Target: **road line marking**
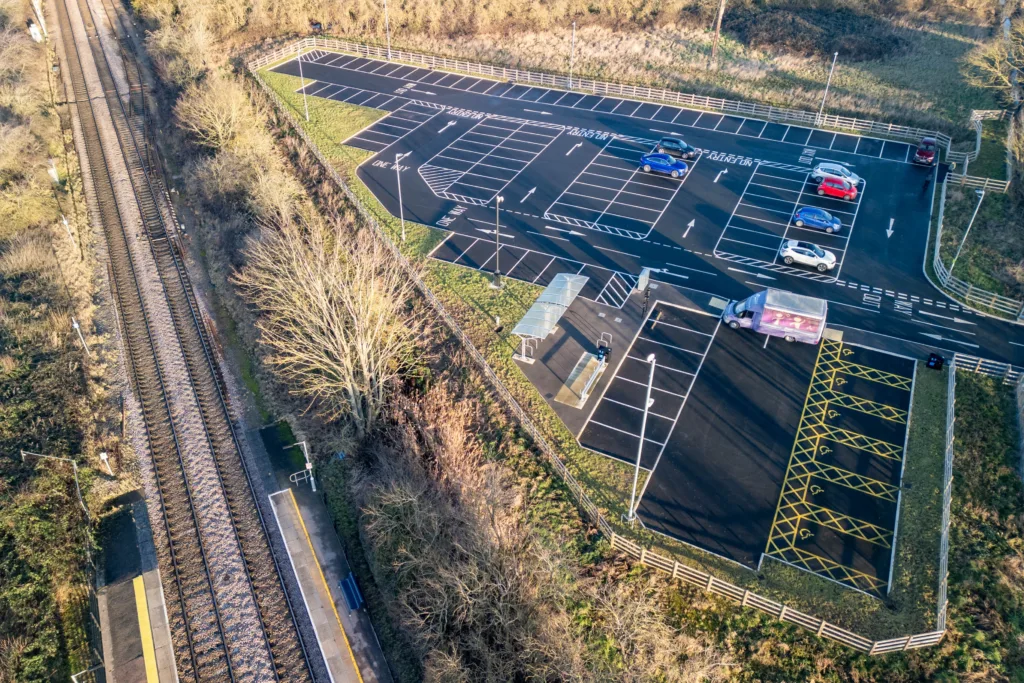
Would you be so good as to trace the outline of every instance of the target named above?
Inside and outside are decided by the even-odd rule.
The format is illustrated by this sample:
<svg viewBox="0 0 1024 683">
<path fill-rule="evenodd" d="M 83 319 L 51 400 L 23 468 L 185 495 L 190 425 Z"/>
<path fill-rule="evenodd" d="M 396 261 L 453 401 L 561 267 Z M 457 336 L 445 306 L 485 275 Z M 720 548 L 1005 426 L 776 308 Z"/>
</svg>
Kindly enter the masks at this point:
<svg viewBox="0 0 1024 683">
<path fill-rule="evenodd" d="M 595 420 L 590 420 L 589 423 L 593 423 L 611 430 L 631 436 L 639 440 L 639 435 L 599 422 Z M 653 443 L 659 446 L 664 446 L 664 444 L 645 437 L 643 441 Z"/>
</svg>

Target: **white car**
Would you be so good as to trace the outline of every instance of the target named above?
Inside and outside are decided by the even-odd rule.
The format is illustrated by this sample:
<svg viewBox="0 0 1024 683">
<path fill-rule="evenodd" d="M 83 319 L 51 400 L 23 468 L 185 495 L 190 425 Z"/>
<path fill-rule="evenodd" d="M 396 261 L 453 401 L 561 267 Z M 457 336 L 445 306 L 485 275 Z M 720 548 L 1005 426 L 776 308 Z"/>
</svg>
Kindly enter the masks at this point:
<svg viewBox="0 0 1024 683">
<path fill-rule="evenodd" d="M 816 183 L 825 178 L 837 178 L 849 182 L 854 186 L 858 187 L 863 183 L 863 179 L 845 166 L 841 164 L 830 162 L 822 162 L 812 172 L 812 178 Z"/>
<path fill-rule="evenodd" d="M 783 262 L 789 266 L 795 263 L 812 267 L 822 273 L 833 270 L 837 262 L 835 254 L 809 242 L 794 240 L 786 240 L 781 245 L 779 255 Z"/>
</svg>

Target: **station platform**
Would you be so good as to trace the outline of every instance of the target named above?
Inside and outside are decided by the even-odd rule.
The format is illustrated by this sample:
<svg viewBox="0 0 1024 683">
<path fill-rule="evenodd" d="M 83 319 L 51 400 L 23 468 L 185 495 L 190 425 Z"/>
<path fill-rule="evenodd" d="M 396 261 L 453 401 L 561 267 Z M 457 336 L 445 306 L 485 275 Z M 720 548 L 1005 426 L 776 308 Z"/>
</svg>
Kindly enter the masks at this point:
<svg viewBox="0 0 1024 683">
<path fill-rule="evenodd" d="M 97 577 L 97 597 L 104 665 L 104 678 L 107 683 L 174 683 L 178 681 L 162 589 L 145 501 L 140 496 L 129 494 L 121 510 L 104 521 L 102 565 Z"/>
<path fill-rule="evenodd" d="M 331 523 L 326 509 L 316 494 L 304 486 L 279 491 L 270 495 L 276 523 L 280 529 L 288 552 L 289 560 L 299 583 L 303 599 L 316 633 L 317 640 L 334 683 L 391 682 L 391 677 L 364 609 L 350 609 L 344 594 L 343 583 L 350 573 L 340 542 Z"/>
</svg>

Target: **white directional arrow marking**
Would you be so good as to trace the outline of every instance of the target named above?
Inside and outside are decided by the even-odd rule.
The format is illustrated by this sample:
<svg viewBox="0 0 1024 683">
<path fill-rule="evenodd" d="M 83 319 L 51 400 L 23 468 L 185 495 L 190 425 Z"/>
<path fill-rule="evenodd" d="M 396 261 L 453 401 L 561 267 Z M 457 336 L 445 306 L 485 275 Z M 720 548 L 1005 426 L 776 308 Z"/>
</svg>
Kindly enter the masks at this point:
<svg viewBox="0 0 1024 683">
<path fill-rule="evenodd" d="M 927 337 L 934 339 L 938 341 L 942 341 L 954 343 L 963 345 L 975 348 L 979 348 L 979 346 L 975 344 L 970 343 L 949 338 L 945 338 L 940 335 L 936 334 L 922 332 L 921 334 Z"/>
<path fill-rule="evenodd" d="M 695 223 L 695 219 L 691 219 L 691 220 L 687 225 L 687 227 L 685 231 L 684 230 L 683 238 L 686 238 L 691 228 L 694 227 Z"/>
<path fill-rule="evenodd" d="M 438 94 L 430 91 L 428 91 L 422 90 L 410 89 L 411 92 L 414 92 L 427 95 L 435 95 Z"/>
<path fill-rule="evenodd" d="M 890 218 L 889 228 L 886 231 L 887 237 L 890 239 L 893 233 L 895 231 L 893 230 L 894 218 Z"/>
<path fill-rule="evenodd" d="M 774 280 L 777 278 L 760 273 L 754 273 L 737 269 L 732 267 L 728 267 L 728 270 L 748 275 L 754 276 L 760 279 L 765 279 Z"/>
<path fill-rule="evenodd" d="M 448 128 L 456 124 L 456 121 L 449 121 L 443 128 L 438 131 L 438 133 L 442 133 L 443 132 Z"/>
<path fill-rule="evenodd" d="M 722 175 L 728 173 L 728 169 L 724 169 L 720 171 L 719 171 L 715 178 L 713 182 L 717 183 Z"/>
<path fill-rule="evenodd" d="M 566 151 L 566 156 L 568 156 L 576 149 L 582 146 L 582 142 L 575 144 L 570 150 Z"/>
<path fill-rule="evenodd" d="M 475 228 L 476 230 L 486 234 L 492 235 L 496 232 L 492 229 Z M 508 235 L 503 233 L 501 236 L 501 240 L 515 239 L 514 235 Z"/>
<path fill-rule="evenodd" d="M 951 317 L 938 314 L 922 310 L 917 311 L 922 315 L 939 318 L 952 321 L 959 324 L 975 325 L 978 324 L 958 317 Z"/>
<path fill-rule="evenodd" d="M 575 236 L 584 236 L 584 233 L 572 230 L 568 230 L 554 227 L 546 225 L 542 226 L 546 229 L 564 233 L 569 234 Z"/>
<path fill-rule="evenodd" d="M 527 198 L 535 192 L 536 188 L 536 187 L 532 188 L 531 188 L 521 200 L 520 203 L 521 203 L 525 202 Z"/>
<path fill-rule="evenodd" d="M 659 269 L 652 269 L 652 271 L 659 272 L 666 275 L 670 275 L 678 278 L 685 279 L 689 279 L 689 276 L 673 273 L 664 268 Z"/>
<path fill-rule="evenodd" d="M 524 111 L 544 115 L 551 115 L 550 112 L 535 110 L 524 108 Z"/>
</svg>

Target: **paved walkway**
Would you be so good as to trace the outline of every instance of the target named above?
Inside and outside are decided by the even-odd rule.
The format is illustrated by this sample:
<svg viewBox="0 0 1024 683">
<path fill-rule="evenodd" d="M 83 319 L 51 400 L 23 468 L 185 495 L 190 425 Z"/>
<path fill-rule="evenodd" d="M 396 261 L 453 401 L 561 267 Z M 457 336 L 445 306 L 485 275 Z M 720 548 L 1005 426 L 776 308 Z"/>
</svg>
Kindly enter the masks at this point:
<svg viewBox="0 0 1024 683">
<path fill-rule="evenodd" d="M 128 510 L 114 520 L 106 531 L 103 570 L 98 577 L 97 601 L 99 612 L 105 669 L 105 680 L 109 683 L 177 683 L 177 678 L 162 590 L 145 502 L 140 499 L 128 504 Z"/>
<path fill-rule="evenodd" d="M 334 683 L 357 683 L 387 680 L 374 673 L 387 670 L 368 619 L 361 609 L 350 614 L 339 583 L 348 573 L 348 567 L 327 512 L 320 500 L 304 486 L 296 490 L 286 489 L 270 495 L 276 521 L 280 529 L 322 652 Z"/>
</svg>

